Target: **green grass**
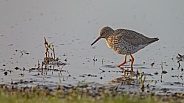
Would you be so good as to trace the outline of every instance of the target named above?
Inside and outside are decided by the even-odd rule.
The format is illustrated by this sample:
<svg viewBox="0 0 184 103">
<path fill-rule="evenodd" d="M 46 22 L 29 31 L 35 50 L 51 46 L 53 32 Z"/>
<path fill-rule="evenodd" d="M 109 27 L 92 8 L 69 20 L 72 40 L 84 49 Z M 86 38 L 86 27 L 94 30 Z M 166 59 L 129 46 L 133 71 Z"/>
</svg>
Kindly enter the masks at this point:
<svg viewBox="0 0 184 103">
<path fill-rule="evenodd" d="M 0 103 L 163 103 L 163 100 L 164 102 L 165 103 L 170 103 L 177 102 L 177 103 L 182 101 L 182 99 L 178 100 L 173 98 L 168 98 L 164 100 L 164 97 L 151 96 L 149 95 L 141 97 L 139 94 L 135 95 L 122 94 L 104 93 L 99 96 L 94 96 L 94 97 L 85 92 L 80 92 L 71 90 L 70 92 L 65 93 L 65 92 L 61 90 L 53 92 L 47 93 L 48 92 L 44 90 L 40 90 L 25 92 L 26 91 L 21 92 L 17 90 L 13 91 L 3 91 L 1 88 L 0 93 Z"/>
<path fill-rule="evenodd" d="M 19 95 L 6 95 L 2 93 L 1 94 L 0 99 L 0 103 L 96 103 L 94 102 L 103 103 L 128 103 L 126 102 L 131 103 L 154 103 L 157 101 L 149 98 L 147 99 L 141 99 L 137 97 L 135 98 L 126 96 L 124 97 L 119 96 L 115 97 L 111 98 L 113 97 L 106 96 L 105 98 L 101 99 L 97 99 L 89 97 L 74 97 L 60 98 L 56 96 L 57 97 L 43 96 L 37 96 L 27 97 L 23 97 Z"/>
</svg>

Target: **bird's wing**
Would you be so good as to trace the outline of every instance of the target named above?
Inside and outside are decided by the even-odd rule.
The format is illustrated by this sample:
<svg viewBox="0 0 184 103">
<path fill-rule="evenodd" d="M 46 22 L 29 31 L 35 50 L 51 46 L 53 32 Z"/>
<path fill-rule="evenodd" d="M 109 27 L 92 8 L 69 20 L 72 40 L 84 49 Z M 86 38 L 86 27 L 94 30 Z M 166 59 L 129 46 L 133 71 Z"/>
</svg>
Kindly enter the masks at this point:
<svg viewBox="0 0 184 103">
<path fill-rule="evenodd" d="M 136 46 L 140 45 L 144 45 L 149 44 L 150 38 L 147 37 L 139 33 L 132 30 L 122 29 L 118 29 L 116 30 L 115 30 L 114 34 L 119 38 L 131 44 L 132 45 Z"/>
</svg>

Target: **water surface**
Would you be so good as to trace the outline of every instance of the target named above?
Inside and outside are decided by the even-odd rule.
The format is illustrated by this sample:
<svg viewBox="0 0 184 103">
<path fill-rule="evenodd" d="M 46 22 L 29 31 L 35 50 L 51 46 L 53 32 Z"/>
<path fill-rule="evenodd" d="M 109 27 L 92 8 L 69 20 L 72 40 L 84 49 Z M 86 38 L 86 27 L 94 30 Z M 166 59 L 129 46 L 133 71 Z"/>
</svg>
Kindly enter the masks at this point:
<svg viewBox="0 0 184 103">
<path fill-rule="evenodd" d="M 101 83 L 102 84 L 107 84 L 111 81 L 122 76 L 120 69 L 116 66 L 123 61 L 123 56 L 117 54 L 108 48 L 104 40 L 99 40 L 92 48 L 90 45 L 98 36 L 101 28 L 105 26 L 110 26 L 115 29 L 122 28 L 131 29 L 144 34 L 149 37 L 158 37 L 160 40 L 148 46 L 134 55 L 135 59 L 134 70 L 138 70 L 147 74 L 152 74 L 145 77 L 148 80 L 154 80 L 151 85 L 155 86 L 158 91 L 164 88 L 169 88 L 169 92 L 183 92 L 183 71 L 180 70 L 183 68 L 184 63 L 181 63 L 181 66 L 178 70 L 178 64 L 175 58 L 178 53 L 184 54 L 183 37 L 184 39 L 184 9 L 183 5 L 184 1 L 174 1 L 170 0 L 154 1 L 149 1 L 145 0 L 141 1 L 125 1 L 119 0 L 115 1 L 105 0 L 95 0 L 82 1 L 84 0 L 70 1 L 59 0 L 51 1 L 47 0 L 43 2 L 35 0 L 28 1 L 20 0 L 13 1 L 9 0 L 1 0 L 0 3 L 0 51 L 0 65 L 1 83 L 9 83 L 21 80 L 34 81 L 25 85 L 33 85 L 37 84 L 42 85 L 55 85 L 59 84 L 58 73 L 49 71 L 47 75 L 38 75 L 38 71 L 29 72 L 28 70 L 34 67 L 37 67 L 38 60 L 43 61 L 45 49 L 44 48 L 44 37 L 46 37 L 49 42 L 54 42 L 56 56 L 60 58 L 62 62 L 67 58 L 67 65 L 62 68 L 68 72 L 63 72 L 61 76 L 63 84 L 76 84 L 81 81 Z M 161 65 L 162 61 L 164 69 L 168 74 L 161 74 Z M 16 67 L 22 68 L 25 67 L 26 71 L 17 70 L 13 69 Z M 9 70 L 14 71 L 5 76 L 4 72 Z M 94 58 L 98 60 L 95 63 L 93 60 Z M 153 67 L 149 64 L 155 63 Z M 85 76 L 90 74 L 96 76 Z M 153 74 L 158 71 L 158 75 Z M 107 71 L 102 73 L 102 70 Z M 24 74 L 23 77 L 19 74 Z"/>
</svg>

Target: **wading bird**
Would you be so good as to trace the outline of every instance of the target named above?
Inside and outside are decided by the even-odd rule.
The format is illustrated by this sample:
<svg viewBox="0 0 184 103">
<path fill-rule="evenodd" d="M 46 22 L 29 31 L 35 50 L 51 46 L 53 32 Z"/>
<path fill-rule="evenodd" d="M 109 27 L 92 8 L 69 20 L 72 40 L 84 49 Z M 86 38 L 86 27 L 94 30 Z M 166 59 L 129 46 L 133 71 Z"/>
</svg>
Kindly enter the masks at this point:
<svg viewBox="0 0 184 103">
<path fill-rule="evenodd" d="M 115 51 L 115 52 L 119 54 L 123 54 L 124 56 L 124 60 L 120 65 L 119 63 L 118 67 L 122 66 L 126 63 L 126 59 L 127 55 L 130 55 L 131 61 L 130 65 L 132 72 L 133 70 L 134 57 L 131 55 L 142 49 L 148 45 L 154 42 L 160 40 L 157 38 L 151 38 L 144 36 L 144 35 L 134 31 L 133 30 L 121 29 L 114 30 L 110 27 L 103 27 L 100 32 L 100 36 L 91 44 L 91 46 L 95 43 L 102 38 L 105 38 L 107 43 L 108 47 Z"/>
</svg>

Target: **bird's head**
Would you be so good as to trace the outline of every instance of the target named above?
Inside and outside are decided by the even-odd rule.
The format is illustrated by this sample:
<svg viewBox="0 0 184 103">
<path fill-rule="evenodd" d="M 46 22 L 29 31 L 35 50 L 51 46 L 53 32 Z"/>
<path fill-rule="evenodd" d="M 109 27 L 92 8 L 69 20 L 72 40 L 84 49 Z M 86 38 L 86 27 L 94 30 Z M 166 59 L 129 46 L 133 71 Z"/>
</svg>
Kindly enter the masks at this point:
<svg viewBox="0 0 184 103">
<path fill-rule="evenodd" d="M 114 30 L 110 27 L 106 26 L 108 27 L 103 27 L 100 31 L 100 35 L 91 45 L 91 46 L 95 43 L 102 38 L 106 38 L 110 36 L 112 33 L 113 35 Z"/>
</svg>

